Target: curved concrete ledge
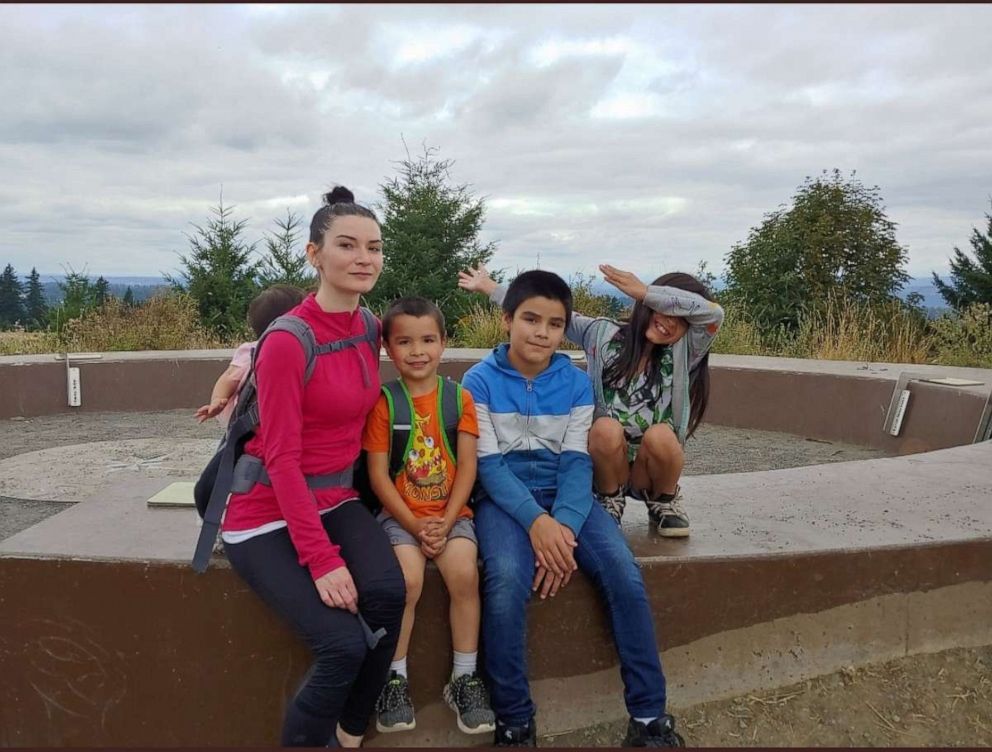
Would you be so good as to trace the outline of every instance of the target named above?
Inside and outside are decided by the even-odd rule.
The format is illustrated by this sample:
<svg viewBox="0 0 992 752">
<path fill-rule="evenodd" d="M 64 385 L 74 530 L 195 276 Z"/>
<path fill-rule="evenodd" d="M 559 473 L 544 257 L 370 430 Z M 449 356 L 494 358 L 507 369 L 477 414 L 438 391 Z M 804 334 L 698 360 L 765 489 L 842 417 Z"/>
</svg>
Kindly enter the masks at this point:
<svg viewBox="0 0 992 752">
<path fill-rule="evenodd" d="M 642 565 L 651 598 L 673 707 L 783 684 L 845 666 L 949 647 L 992 643 L 992 442 L 917 455 L 757 473 L 685 478 L 686 496 L 695 531 L 688 541 L 663 540 L 649 532 L 643 506 L 630 506 L 624 528 Z M 219 558 L 205 576 L 195 576 L 187 565 L 198 521 L 190 509 L 147 509 L 145 487 L 128 499 L 96 499 L 79 504 L 0 543 L 0 745 L 11 746 L 85 746 L 254 745 L 275 743 L 282 708 L 309 662 L 305 650 Z M 624 715 L 615 658 L 606 621 L 590 583 L 580 577 L 554 600 L 531 605 L 530 664 L 542 733 L 557 732 Z M 410 658 L 419 731 L 376 739 L 375 744 L 479 744 L 488 740 L 459 735 L 438 697 L 449 666 L 447 599 L 436 571 L 430 568 Z"/>
<path fill-rule="evenodd" d="M 908 454 L 972 443 L 992 385 L 992 371 L 984 369 L 716 355 L 711 358 L 711 399 L 706 421 L 714 424 L 792 433 L 807 437 L 871 447 L 893 454 Z M 0 418 L 39 416 L 71 411 L 145 411 L 195 407 L 201 403 L 234 351 L 230 350 L 70 354 L 70 364 L 80 369 L 82 405 L 72 409 L 67 404 L 65 360 L 56 355 L 0 356 Z M 951 377 L 981 382 L 976 386 L 953 387 L 915 381 L 909 383 L 911 397 L 899 436 L 891 436 L 881 428 L 898 378 L 906 370 L 932 378 Z M 440 371 L 458 380 L 487 350 L 447 349 Z M 383 357 L 380 371 L 384 379 L 396 377 L 393 366 Z M 571 354 L 583 368 L 580 352 Z"/>
</svg>

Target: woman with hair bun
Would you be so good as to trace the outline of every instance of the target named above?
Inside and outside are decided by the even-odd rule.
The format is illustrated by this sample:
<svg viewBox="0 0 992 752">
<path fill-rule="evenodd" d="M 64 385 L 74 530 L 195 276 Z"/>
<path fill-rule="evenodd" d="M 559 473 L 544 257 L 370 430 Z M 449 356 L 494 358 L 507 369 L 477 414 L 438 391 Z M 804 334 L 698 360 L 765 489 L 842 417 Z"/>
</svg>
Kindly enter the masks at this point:
<svg viewBox="0 0 992 752">
<path fill-rule="evenodd" d="M 313 216 L 306 253 L 319 278 L 319 288 L 288 314 L 303 320 L 315 336 L 318 354 L 308 377 L 305 350 L 293 332 L 272 329 L 260 340 L 255 366 L 260 422 L 254 436 L 245 444 L 245 454 L 260 461 L 259 479 L 248 493 L 232 493 L 222 527 L 222 540 L 232 567 L 280 617 L 290 624 L 314 652 L 314 662 L 297 693 L 287 701 L 280 742 L 282 746 L 359 746 L 385 681 L 398 637 L 405 601 L 405 580 L 388 539 L 353 487 L 352 470 L 359 455 L 364 422 L 380 394 L 379 367 L 380 334 L 378 321 L 359 305 L 360 296 L 372 290 L 383 268 L 381 225 L 372 211 L 356 203 L 352 192 L 340 185 L 324 197 L 324 204 Z"/>
</svg>

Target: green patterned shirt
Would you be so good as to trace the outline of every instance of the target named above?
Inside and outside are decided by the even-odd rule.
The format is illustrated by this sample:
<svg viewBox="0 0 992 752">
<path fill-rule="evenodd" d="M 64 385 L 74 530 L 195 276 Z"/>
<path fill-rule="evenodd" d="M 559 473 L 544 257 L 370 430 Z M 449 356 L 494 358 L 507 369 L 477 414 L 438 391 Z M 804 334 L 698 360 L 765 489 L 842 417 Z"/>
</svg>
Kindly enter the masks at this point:
<svg viewBox="0 0 992 752">
<path fill-rule="evenodd" d="M 652 425 L 662 423 L 673 424 L 671 397 L 674 366 L 672 348 L 668 346 L 659 347 L 658 364 L 661 379 L 653 384 L 648 384 L 644 372 L 617 388 L 603 383 L 605 403 L 608 415 L 621 423 L 628 443 L 628 461 L 632 462 L 645 432 Z M 618 357 L 621 346 L 620 340 L 614 339 L 607 344 L 607 366 Z"/>
</svg>

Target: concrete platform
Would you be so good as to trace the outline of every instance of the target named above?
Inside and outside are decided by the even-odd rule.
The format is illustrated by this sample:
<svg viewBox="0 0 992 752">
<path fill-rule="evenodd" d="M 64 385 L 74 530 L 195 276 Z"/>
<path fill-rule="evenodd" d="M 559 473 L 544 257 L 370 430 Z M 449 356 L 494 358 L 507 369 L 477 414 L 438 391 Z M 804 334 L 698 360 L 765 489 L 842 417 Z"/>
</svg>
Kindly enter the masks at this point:
<svg viewBox="0 0 992 752">
<path fill-rule="evenodd" d="M 644 506 L 629 505 L 624 528 L 648 584 L 673 709 L 903 655 L 992 643 L 992 442 L 971 444 L 992 384 L 992 372 L 972 369 L 714 356 L 709 422 L 872 447 L 893 456 L 879 459 L 759 472 L 685 477 L 684 486 L 694 533 L 685 541 L 664 540 L 649 531 Z M 250 746 L 275 744 L 283 707 L 309 663 L 306 650 L 219 557 L 203 577 L 188 567 L 199 521 L 192 509 L 149 508 L 145 500 L 199 467 L 214 440 L 127 439 L 112 447 L 68 446 L 0 460 L 0 495 L 81 502 L 0 542 L 0 746 Z M 556 599 L 531 604 L 529 664 L 541 733 L 556 733 L 623 716 L 621 689 L 609 628 L 592 585 L 580 575 Z M 161 410 L 196 406 L 230 356 L 230 350 L 196 353 L 132 353 L 70 358 L 82 369 L 83 406 L 77 410 Z M 410 657 L 418 731 L 370 739 L 370 745 L 468 745 L 490 741 L 459 734 L 439 695 L 450 664 L 446 594 L 435 569 L 429 569 Z M 0 417 L 65 413 L 65 364 L 50 356 L 0 359 Z M 898 437 L 880 430 L 895 384 L 903 371 L 983 382 L 961 388 L 912 381 L 911 401 Z M 442 371 L 458 378 L 481 352 L 447 351 Z"/>
<path fill-rule="evenodd" d="M 685 488 L 694 534 L 686 541 L 663 540 L 649 531 L 643 507 L 630 506 L 624 528 L 642 565 L 651 596 L 673 707 L 781 684 L 843 667 L 918 652 L 992 643 L 992 444 L 985 443 L 918 455 L 757 473 L 686 478 Z M 112 498 L 88 500 L 0 543 L 0 592 L 3 598 L 0 662 L 0 745 L 250 745 L 274 743 L 282 706 L 309 662 L 305 650 L 218 557 L 207 575 L 195 576 L 187 565 L 199 521 L 190 509 L 150 509 L 143 501 L 169 480 L 150 480 Z M 591 585 L 580 577 L 555 599 L 531 605 L 530 665 L 542 732 L 563 731 L 623 715 L 618 671 L 607 625 Z M 374 739 L 374 744 L 471 744 L 483 742 L 457 733 L 439 696 L 451 656 L 445 642 L 422 640 L 423 634 L 447 635 L 446 597 L 435 570 L 430 570 L 410 660 L 419 731 Z"/>
</svg>

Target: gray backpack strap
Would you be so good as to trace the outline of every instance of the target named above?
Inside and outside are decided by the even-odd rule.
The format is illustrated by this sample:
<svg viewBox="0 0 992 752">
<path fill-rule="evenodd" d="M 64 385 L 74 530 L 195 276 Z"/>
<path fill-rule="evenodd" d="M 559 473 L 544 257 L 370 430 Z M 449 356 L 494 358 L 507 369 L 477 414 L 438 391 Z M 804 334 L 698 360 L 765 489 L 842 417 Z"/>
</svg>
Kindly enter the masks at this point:
<svg viewBox="0 0 992 752">
<path fill-rule="evenodd" d="M 252 373 L 255 369 L 255 362 L 264 340 L 271 332 L 282 331 L 292 334 L 299 341 L 304 352 L 306 364 L 304 378 L 305 385 L 311 377 L 315 367 L 318 348 L 314 334 L 309 324 L 300 317 L 289 314 L 284 314 L 273 321 L 259 339 L 253 351 L 252 360 Z"/>
<path fill-rule="evenodd" d="M 380 343 L 380 324 L 378 320 L 372 312 L 367 308 L 361 307 L 361 313 L 365 327 L 365 338 L 374 354 L 378 354 Z"/>
<path fill-rule="evenodd" d="M 390 477 L 395 478 L 402 470 L 410 444 L 413 428 L 413 414 L 411 398 L 401 381 L 395 380 L 382 385 L 382 391 L 387 399 L 390 420 L 389 431 L 390 438 L 389 465 Z"/>
</svg>

